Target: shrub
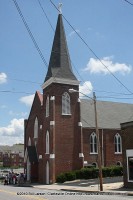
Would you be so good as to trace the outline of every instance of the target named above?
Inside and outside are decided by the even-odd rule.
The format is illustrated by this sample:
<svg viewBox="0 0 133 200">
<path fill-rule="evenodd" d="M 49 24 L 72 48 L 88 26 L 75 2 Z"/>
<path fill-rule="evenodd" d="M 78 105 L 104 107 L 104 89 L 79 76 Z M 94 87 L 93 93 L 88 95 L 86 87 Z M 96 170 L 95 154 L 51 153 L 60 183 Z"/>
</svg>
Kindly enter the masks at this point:
<svg viewBox="0 0 133 200">
<path fill-rule="evenodd" d="M 81 170 L 77 170 L 72 172 L 68 172 L 62 173 L 61 174 L 57 176 L 56 181 L 56 182 L 61 183 L 65 182 L 66 181 L 71 181 L 77 179 L 92 179 L 97 178 L 99 173 L 99 169 L 97 168 L 82 168 Z M 118 176 L 122 176 L 123 174 L 123 168 L 119 166 L 114 166 L 112 167 L 106 167 L 102 168 L 102 173 L 103 177 L 109 177 Z"/>
<path fill-rule="evenodd" d="M 61 183 L 65 183 L 63 182 L 67 181 L 67 179 L 64 173 L 62 173 L 58 175 L 56 179 L 56 182 Z"/>
<path fill-rule="evenodd" d="M 75 172 L 67 172 L 66 171 L 65 176 L 67 180 L 67 181 L 71 181 L 76 179 L 76 176 Z"/>
<path fill-rule="evenodd" d="M 115 176 L 122 176 L 123 174 L 123 168 L 119 166 L 114 166 L 112 167 L 111 168 L 110 176 L 112 177 Z"/>
<path fill-rule="evenodd" d="M 102 169 L 102 173 L 103 177 L 110 177 L 111 169 L 110 167 L 105 167 L 103 168 Z"/>
</svg>

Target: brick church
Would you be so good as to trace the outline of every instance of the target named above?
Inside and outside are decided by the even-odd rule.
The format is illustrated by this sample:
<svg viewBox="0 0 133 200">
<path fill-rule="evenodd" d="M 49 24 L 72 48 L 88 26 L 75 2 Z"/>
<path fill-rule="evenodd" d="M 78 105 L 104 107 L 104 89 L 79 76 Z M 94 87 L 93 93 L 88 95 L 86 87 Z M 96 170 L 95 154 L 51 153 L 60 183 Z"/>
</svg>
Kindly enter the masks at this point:
<svg viewBox="0 0 133 200">
<path fill-rule="evenodd" d="M 98 158 L 98 152 L 97 137 L 95 129 L 95 119 L 93 102 L 88 99 L 79 99 L 79 92 L 71 93 L 69 89 L 73 89 L 79 91 L 79 82 L 73 72 L 69 55 L 65 33 L 63 22 L 61 13 L 60 15 L 59 13 L 56 27 L 50 59 L 47 73 L 44 82 L 42 86 L 43 94 L 38 91 L 36 92 L 29 116 L 25 121 L 24 133 L 25 155 L 25 173 L 26 171 L 28 181 L 34 181 L 46 184 L 50 184 L 55 182 L 56 176 L 62 172 L 70 171 L 80 169 L 86 166 L 93 165 L 97 166 Z M 110 102 L 101 101 L 97 101 L 98 124 L 100 140 L 102 166 L 123 165 L 122 158 L 122 141 L 120 123 L 126 122 L 132 116 L 133 110 L 133 105 L 131 104 Z"/>
</svg>

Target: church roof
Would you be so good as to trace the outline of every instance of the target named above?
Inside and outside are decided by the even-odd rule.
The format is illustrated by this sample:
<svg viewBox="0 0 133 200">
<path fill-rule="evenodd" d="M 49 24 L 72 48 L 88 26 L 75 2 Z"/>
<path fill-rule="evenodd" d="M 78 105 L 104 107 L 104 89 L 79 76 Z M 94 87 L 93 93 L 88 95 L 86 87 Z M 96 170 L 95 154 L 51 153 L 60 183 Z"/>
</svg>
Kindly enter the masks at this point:
<svg viewBox="0 0 133 200">
<path fill-rule="evenodd" d="M 120 129 L 120 123 L 124 123 L 133 120 L 133 104 L 124 103 L 112 102 L 101 101 L 97 101 L 97 109 L 98 123 L 98 127 L 102 129 Z M 83 127 L 95 128 L 95 123 L 94 106 L 93 101 L 85 99 L 81 99 L 81 119 Z"/>
<path fill-rule="evenodd" d="M 55 78 L 68 79 L 73 80 L 77 80 L 72 70 L 70 58 L 68 49 L 66 39 L 64 27 L 62 17 L 61 13 L 60 15 L 59 13 L 58 17 L 55 34 L 52 49 L 49 63 L 48 70 L 44 83 L 45 82 L 52 77 Z"/>
</svg>

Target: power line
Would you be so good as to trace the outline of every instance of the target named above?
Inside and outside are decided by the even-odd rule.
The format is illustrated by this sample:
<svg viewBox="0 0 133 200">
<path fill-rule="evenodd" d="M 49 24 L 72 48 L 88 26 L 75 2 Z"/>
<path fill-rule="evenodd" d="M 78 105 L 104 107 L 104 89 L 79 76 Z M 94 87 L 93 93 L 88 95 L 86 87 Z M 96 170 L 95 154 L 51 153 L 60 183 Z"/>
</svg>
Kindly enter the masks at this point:
<svg viewBox="0 0 133 200">
<path fill-rule="evenodd" d="M 133 6 L 133 3 L 129 2 L 131 1 L 125 0 L 124 1 Z"/>
<path fill-rule="evenodd" d="M 39 47 L 30 29 L 25 19 L 19 6 L 16 0 L 11 0 L 13 1 L 20 16 L 25 26 L 25 28 L 26 28 L 31 39 L 34 44 L 34 45 L 42 60 L 45 66 L 48 67 L 48 65 L 42 53 L 42 52 Z"/>
<path fill-rule="evenodd" d="M 0 93 L 13 93 L 22 94 L 20 93 L 24 94 L 33 95 L 33 93 L 25 92 L 21 91 L 17 91 L 7 90 L 0 90 Z"/>
<path fill-rule="evenodd" d="M 40 1 L 41 0 L 37 0 L 46 18 L 49 24 L 53 31 L 54 31 L 54 29 L 45 11 Z"/>
<path fill-rule="evenodd" d="M 30 81 L 29 80 L 25 80 L 12 78 L 8 78 L 6 79 L 11 80 L 21 82 L 28 83 L 41 85 L 42 83 Z"/>
<path fill-rule="evenodd" d="M 131 94 L 133 94 L 132 91 L 131 91 L 117 78 L 109 69 L 101 60 L 96 54 L 89 46 L 87 43 L 80 35 L 70 23 L 62 13 L 62 15 L 63 17 L 68 24 L 77 35 L 86 46 L 93 54 L 100 62 L 109 72 L 117 81 L 118 83 L 119 81 L 119 85 L 120 84 Z M 52 2 L 52 0 L 49 1 L 53 4 L 52 5 L 56 8 L 56 11 L 57 9 L 59 13 L 59 10 L 56 5 Z"/>
</svg>

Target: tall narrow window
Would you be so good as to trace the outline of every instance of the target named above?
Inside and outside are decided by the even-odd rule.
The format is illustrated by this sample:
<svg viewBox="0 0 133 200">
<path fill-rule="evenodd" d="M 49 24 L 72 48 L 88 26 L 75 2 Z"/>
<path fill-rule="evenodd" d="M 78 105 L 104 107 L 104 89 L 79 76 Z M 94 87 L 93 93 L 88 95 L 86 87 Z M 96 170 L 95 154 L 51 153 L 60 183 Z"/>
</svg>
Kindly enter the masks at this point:
<svg viewBox="0 0 133 200">
<path fill-rule="evenodd" d="M 49 154 L 49 132 L 47 130 L 46 137 L 46 154 Z"/>
<path fill-rule="evenodd" d="M 97 138 L 96 133 L 93 132 L 90 136 L 90 153 L 97 153 Z"/>
<path fill-rule="evenodd" d="M 120 133 L 117 133 L 114 138 L 115 149 L 115 153 L 122 153 L 122 140 L 120 135 L 118 134 Z"/>
<path fill-rule="evenodd" d="M 63 115 L 67 115 L 71 114 L 70 105 L 70 97 L 68 93 L 66 91 L 62 96 L 62 113 Z"/>
<path fill-rule="evenodd" d="M 36 116 L 34 124 L 34 138 L 36 138 L 37 140 L 38 136 L 38 118 Z"/>
<path fill-rule="evenodd" d="M 46 103 L 46 117 L 50 116 L 49 115 L 49 96 L 47 96 Z"/>
</svg>

